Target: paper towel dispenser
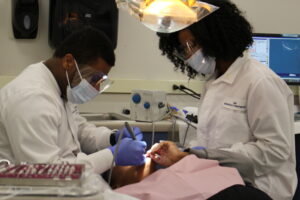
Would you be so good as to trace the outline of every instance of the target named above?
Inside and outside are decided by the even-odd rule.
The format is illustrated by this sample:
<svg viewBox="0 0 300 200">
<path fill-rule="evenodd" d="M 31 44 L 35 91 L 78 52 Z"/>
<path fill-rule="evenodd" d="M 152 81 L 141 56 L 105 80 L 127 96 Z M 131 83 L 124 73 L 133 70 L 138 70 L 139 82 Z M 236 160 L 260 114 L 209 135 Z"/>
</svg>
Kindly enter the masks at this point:
<svg viewBox="0 0 300 200">
<path fill-rule="evenodd" d="M 106 34 L 113 44 L 114 48 L 116 48 L 117 44 L 118 18 L 118 11 L 115 0 L 50 0 L 50 4 L 49 31 L 49 43 L 51 47 L 57 47 L 63 39 L 67 36 L 72 32 L 77 30 L 85 26 L 91 26 L 98 29 L 102 31 Z"/>
<path fill-rule="evenodd" d="M 36 38 L 38 30 L 38 26 L 39 10 L 38 0 L 12 0 L 12 24 L 14 37 L 17 39 L 32 39 Z"/>
</svg>

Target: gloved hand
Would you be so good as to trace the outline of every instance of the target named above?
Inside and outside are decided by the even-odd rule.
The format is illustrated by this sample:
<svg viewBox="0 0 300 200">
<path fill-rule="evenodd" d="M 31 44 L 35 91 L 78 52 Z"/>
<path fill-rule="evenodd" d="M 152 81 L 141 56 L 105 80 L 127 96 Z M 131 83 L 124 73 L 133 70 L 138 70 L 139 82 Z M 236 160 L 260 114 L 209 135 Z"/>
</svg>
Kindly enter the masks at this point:
<svg viewBox="0 0 300 200">
<path fill-rule="evenodd" d="M 167 167 L 171 166 L 172 165 L 184 157 L 188 155 L 188 153 L 187 152 L 183 152 L 180 150 L 179 149 L 175 143 L 170 141 L 163 141 L 159 143 L 153 145 L 146 155 L 152 159 L 153 161 L 162 166 Z"/>
<path fill-rule="evenodd" d="M 146 158 L 144 154 L 147 145 L 145 141 L 141 141 L 133 140 L 129 138 L 125 138 L 121 140 L 121 141 L 115 160 L 116 165 L 123 166 L 133 165 L 135 166 L 144 164 Z M 109 147 L 108 147 L 111 151 L 114 156 L 116 145 L 113 146 Z"/>
<path fill-rule="evenodd" d="M 122 138 L 129 138 L 133 139 L 130 134 L 126 127 L 125 126 L 122 130 L 118 130 L 115 134 L 115 140 L 117 141 L 119 136 L 123 130 L 123 134 Z M 136 140 L 141 141 L 143 138 L 143 134 L 140 129 L 139 127 L 132 127 L 134 133 L 136 137 Z"/>
<path fill-rule="evenodd" d="M 192 149 L 199 150 L 205 149 L 205 147 L 199 146 L 194 146 L 196 147 L 192 147 Z"/>
</svg>

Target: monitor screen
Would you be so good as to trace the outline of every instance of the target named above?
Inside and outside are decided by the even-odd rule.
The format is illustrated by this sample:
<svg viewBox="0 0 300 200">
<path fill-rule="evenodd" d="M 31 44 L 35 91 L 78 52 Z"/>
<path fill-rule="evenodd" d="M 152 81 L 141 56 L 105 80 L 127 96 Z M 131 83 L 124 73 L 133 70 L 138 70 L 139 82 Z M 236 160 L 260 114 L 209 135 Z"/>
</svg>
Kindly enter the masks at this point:
<svg viewBox="0 0 300 200">
<path fill-rule="evenodd" d="M 252 36 L 254 41 L 252 45 L 249 50 L 252 57 L 256 59 L 270 68 L 278 75 L 288 83 L 286 84 L 295 85 L 300 85 L 300 35 L 296 34 L 261 34 L 257 33 Z"/>
</svg>

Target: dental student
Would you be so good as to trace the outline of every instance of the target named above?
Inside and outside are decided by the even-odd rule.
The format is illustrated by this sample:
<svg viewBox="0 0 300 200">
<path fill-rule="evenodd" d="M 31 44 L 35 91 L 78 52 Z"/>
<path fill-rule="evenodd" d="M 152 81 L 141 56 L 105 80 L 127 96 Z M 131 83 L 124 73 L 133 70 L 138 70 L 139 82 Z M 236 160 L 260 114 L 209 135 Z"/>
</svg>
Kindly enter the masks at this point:
<svg viewBox="0 0 300 200">
<path fill-rule="evenodd" d="M 145 162 L 144 153 L 146 144 L 142 139 L 142 132 L 137 128 L 133 129 L 137 140 L 132 140 L 127 130 L 113 131 L 105 127 L 97 127 L 89 123 L 80 115 L 76 105 L 85 103 L 97 96 L 101 91 L 101 84 L 115 63 L 115 57 L 111 43 L 104 33 L 92 28 L 86 27 L 68 36 L 55 51 L 53 57 L 45 61 L 30 65 L 12 81 L 0 90 L 0 158 L 9 160 L 13 163 L 23 162 L 36 163 L 55 163 L 64 162 L 85 164 L 98 174 L 102 173 L 110 168 L 115 150 L 115 144 L 121 132 L 125 131 L 115 161 L 116 165 L 140 165 Z"/>
<path fill-rule="evenodd" d="M 234 4 L 227 0 L 204 0 L 204 2 L 218 6 L 218 10 L 183 30 L 169 34 L 158 34 L 160 38 L 159 46 L 163 55 L 166 55 L 175 66 L 186 72 L 189 77 L 194 77 L 200 74 L 205 75 L 206 81 L 198 109 L 197 146 L 206 158 L 210 159 L 209 153 L 211 149 L 237 153 L 251 161 L 254 167 L 254 178 L 255 186 L 269 195 L 275 200 L 291 200 L 296 189 L 297 181 L 295 155 L 295 147 L 293 121 L 293 94 L 285 82 L 267 67 L 249 56 L 247 50 L 252 43 L 252 28 L 248 21 L 244 18 L 241 12 Z"/>
</svg>

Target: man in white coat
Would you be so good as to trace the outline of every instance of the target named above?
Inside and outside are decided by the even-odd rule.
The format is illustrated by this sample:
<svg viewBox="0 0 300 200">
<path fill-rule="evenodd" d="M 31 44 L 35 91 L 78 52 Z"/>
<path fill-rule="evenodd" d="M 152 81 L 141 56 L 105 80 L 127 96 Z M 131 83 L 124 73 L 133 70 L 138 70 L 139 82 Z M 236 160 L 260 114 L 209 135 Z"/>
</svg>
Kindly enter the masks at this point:
<svg viewBox="0 0 300 200">
<path fill-rule="evenodd" d="M 115 61 L 115 57 L 111 43 L 103 33 L 92 28 L 84 28 L 65 39 L 55 51 L 53 57 L 45 61 L 28 66 L 22 73 L 0 90 L 0 159 L 6 159 L 12 162 L 49 163 L 65 162 L 74 163 L 83 163 L 99 174 L 109 169 L 112 162 L 115 148 L 115 142 L 120 135 L 120 131 L 115 132 L 105 127 L 95 127 L 80 116 L 76 104 L 84 103 L 99 94 L 102 82 L 109 72 Z M 117 165 L 140 165 L 144 163 L 144 153 L 146 144 L 142 139 L 142 134 L 137 127 L 134 131 L 138 140 L 132 140 L 129 133 L 125 131 L 115 161 Z"/>
</svg>

